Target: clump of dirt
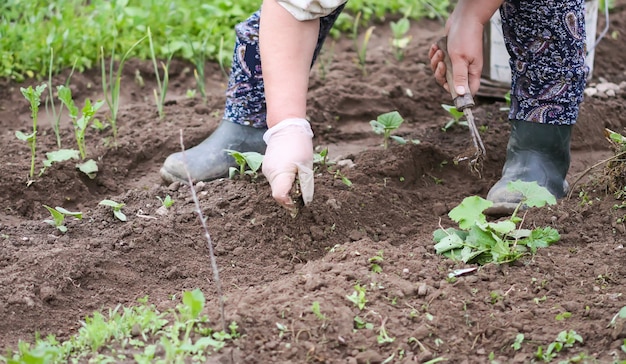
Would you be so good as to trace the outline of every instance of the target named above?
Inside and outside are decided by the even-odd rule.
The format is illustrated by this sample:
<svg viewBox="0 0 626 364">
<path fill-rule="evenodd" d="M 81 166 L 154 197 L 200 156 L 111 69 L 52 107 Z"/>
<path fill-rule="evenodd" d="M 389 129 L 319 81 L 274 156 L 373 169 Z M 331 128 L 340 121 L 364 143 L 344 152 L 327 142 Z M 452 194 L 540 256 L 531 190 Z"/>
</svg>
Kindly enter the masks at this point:
<svg viewBox="0 0 626 364">
<path fill-rule="evenodd" d="M 440 356 L 452 362 L 487 362 L 490 356 L 501 362 L 531 362 L 539 346 L 547 347 L 562 330 L 574 330 L 585 339 L 558 358 L 584 353 L 605 363 L 623 357 L 624 330 L 606 326 L 623 305 L 626 284 L 624 228 L 614 197 L 590 183 L 602 176 L 597 174 L 575 186 L 572 196 L 549 208 L 527 211 L 525 226 L 552 226 L 562 234 L 560 242 L 510 265 L 490 265 L 452 280 L 448 273 L 464 266 L 434 254 L 432 234 L 437 228 L 453 226 L 446 214 L 468 195 L 484 195 L 498 178 L 504 161 L 509 128 L 503 101 L 480 99 L 474 112 L 487 150 L 481 179 L 453 159 L 472 144 L 468 130 L 460 125 L 442 132 L 448 117 L 440 105 L 451 100 L 435 83 L 427 65 L 427 47 L 441 35 L 441 24 L 426 20 L 412 25 L 412 45 L 402 63 L 392 59 L 387 26 L 381 23 L 371 40 L 366 77 L 356 65 L 351 41 L 335 40 L 333 58 L 323 75 L 317 67 L 313 70 L 308 111 L 315 134 L 314 143 L 320 150 L 327 147 L 341 174 L 353 182 L 349 188 L 336 174 L 318 169 L 314 202 L 293 218 L 271 199 L 269 185 L 262 176 L 253 181 L 221 179 L 195 185 L 214 243 L 226 298 L 226 319 L 237 321 L 244 335 L 219 354 L 236 362 L 322 362 L 377 363 L 394 355 L 394 362 L 423 362 Z M 174 62 L 164 118 L 160 119 L 152 102 L 153 77 L 148 63 L 134 61 L 126 64 L 117 141 L 110 131 L 89 130 L 86 138 L 89 158 L 96 159 L 101 170 L 93 181 L 77 171 L 72 163 L 55 164 L 26 186 L 31 151 L 13 135 L 16 130 L 28 130 L 30 113 L 16 83 L 0 86 L 0 187 L 3 210 L 0 219 L 0 347 L 15 347 L 18 340 L 32 341 L 35 331 L 65 339 L 76 332 L 84 315 L 121 304 L 131 305 L 146 294 L 161 310 L 176 306 L 170 295 L 199 287 L 207 297 L 207 313 L 218 323 L 215 292 L 205 240 L 187 185 L 162 185 L 158 172 L 166 156 L 179 150 L 179 130 L 183 129 L 185 146 L 195 146 L 214 130 L 221 119 L 225 81 L 217 64 L 206 65 L 208 100 L 185 97 L 187 89 L 195 87 L 191 65 Z M 624 91 L 613 98 L 586 98 L 573 136 L 571 180 L 595 163 L 613 154 L 603 135 L 603 129 L 624 130 Z M 626 58 L 620 39 L 606 38 L 596 50 L 595 78 L 604 77 L 619 84 L 626 75 L 613 66 Z M 368 121 L 394 109 L 407 119 L 397 134 L 420 144 L 395 145 L 383 151 L 380 136 L 373 134 Z M 74 75 L 71 82 L 78 103 L 99 97 L 99 70 Z M 49 217 L 42 204 L 84 212 L 83 220 L 68 220 L 65 235 L 41 221 Z M 57 149 L 49 119 L 42 116 L 38 164 L 46 152 Z M 614 30 L 625 34 L 626 8 L 618 1 L 610 19 Z M 106 198 L 123 203 L 128 222 L 120 222 L 99 201 Z M 357 284 L 366 289 L 367 304 L 362 311 L 346 298 Z M 73 148 L 73 129 L 65 119 L 61 129 L 63 147 Z M 166 194 L 176 201 L 164 216 L 155 213 Z M 381 255 L 381 273 L 372 272 L 370 258 Z M 355 328 L 355 316 L 373 325 L 372 329 Z M 519 332 L 526 336 L 519 351 L 511 346 Z M 320 320 L 311 310 L 314 301 L 328 320 Z M 393 340 L 378 342 L 382 327 Z M 133 82 L 137 71 L 145 81 L 144 87 Z M 65 74 L 55 77 L 54 84 L 65 83 Z M 554 319 L 565 312 L 572 314 L 565 320 Z M 288 328 L 281 334 L 276 323 Z"/>
</svg>

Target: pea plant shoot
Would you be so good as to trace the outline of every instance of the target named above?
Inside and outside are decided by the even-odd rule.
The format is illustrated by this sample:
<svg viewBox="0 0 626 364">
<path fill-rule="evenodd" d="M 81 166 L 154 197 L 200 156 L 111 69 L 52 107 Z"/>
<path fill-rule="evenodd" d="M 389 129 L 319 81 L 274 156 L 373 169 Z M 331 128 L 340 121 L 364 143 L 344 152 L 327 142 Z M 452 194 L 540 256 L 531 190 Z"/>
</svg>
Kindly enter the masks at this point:
<svg viewBox="0 0 626 364">
<path fill-rule="evenodd" d="M 229 178 L 232 179 L 236 176 L 242 177 L 246 175 L 250 175 L 254 179 L 257 177 L 259 168 L 261 167 L 264 155 L 256 152 L 240 152 L 233 150 L 225 150 L 228 154 L 234 158 L 236 163 L 240 168 L 232 167 L 229 168 Z"/>
<path fill-rule="evenodd" d="M 58 206 L 55 208 L 46 205 L 42 205 L 51 213 L 52 219 L 47 219 L 43 221 L 55 227 L 63 233 L 67 232 L 67 228 L 64 223 L 66 216 L 70 216 L 80 220 L 82 220 L 82 212 L 73 212 Z"/>
<path fill-rule="evenodd" d="M 391 135 L 392 132 L 400 127 L 400 125 L 404 122 L 404 118 L 396 111 L 392 111 L 384 114 L 379 115 L 376 120 L 371 120 L 370 124 L 375 134 L 383 134 L 383 148 L 388 149 L 390 139 L 395 141 L 400 144 L 406 144 L 407 142 L 404 138 L 395 135 Z M 419 140 L 412 140 L 411 142 L 415 144 L 419 144 Z"/>
<path fill-rule="evenodd" d="M 27 88 L 19 88 L 24 97 L 29 101 L 32 121 L 32 132 L 27 135 L 21 131 L 16 131 L 15 134 L 17 138 L 23 141 L 26 141 L 30 147 L 31 151 L 31 167 L 30 169 L 28 185 L 32 184 L 35 169 L 36 149 L 36 139 L 39 107 L 41 100 L 41 96 L 47 86 L 46 84 L 42 84 L 33 89 L 32 85 Z"/>
<path fill-rule="evenodd" d="M 494 204 L 478 196 L 471 196 L 464 199 L 462 203 L 450 211 L 448 215 L 451 219 L 459 224 L 459 229 L 451 228 L 446 229 L 440 228 L 433 233 L 436 252 L 452 259 L 470 263 L 484 264 L 491 263 L 501 264 L 515 261 L 525 254 L 536 253 L 538 248 L 546 247 L 560 239 L 558 231 L 550 227 L 527 229 L 522 228 L 523 219 L 516 215 L 522 207 L 542 207 L 546 205 L 554 205 L 557 199 L 544 188 L 533 182 L 515 181 L 508 184 L 509 190 L 520 193 L 523 197 L 510 218 L 496 222 L 488 222 L 483 212 Z"/>
</svg>

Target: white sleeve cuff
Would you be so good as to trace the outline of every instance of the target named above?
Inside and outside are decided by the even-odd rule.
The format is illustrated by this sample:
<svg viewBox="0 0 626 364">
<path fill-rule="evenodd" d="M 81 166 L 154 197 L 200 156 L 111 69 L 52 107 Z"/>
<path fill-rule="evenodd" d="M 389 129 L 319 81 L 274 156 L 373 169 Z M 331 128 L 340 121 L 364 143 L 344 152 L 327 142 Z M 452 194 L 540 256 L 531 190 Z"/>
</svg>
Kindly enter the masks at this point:
<svg viewBox="0 0 626 364">
<path fill-rule="evenodd" d="M 298 20 L 301 21 L 311 20 L 326 16 L 328 15 L 348 1 L 346 0 L 277 0 L 280 5 L 284 8 Z"/>
<path fill-rule="evenodd" d="M 263 136 L 263 140 L 267 145 L 271 137 L 271 136 L 284 129 L 288 127 L 294 126 L 301 127 L 305 133 L 307 133 L 313 139 L 313 133 L 310 124 L 307 120 L 300 118 L 293 118 L 289 119 L 286 119 L 280 122 L 266 131 Z"/>
</svg>

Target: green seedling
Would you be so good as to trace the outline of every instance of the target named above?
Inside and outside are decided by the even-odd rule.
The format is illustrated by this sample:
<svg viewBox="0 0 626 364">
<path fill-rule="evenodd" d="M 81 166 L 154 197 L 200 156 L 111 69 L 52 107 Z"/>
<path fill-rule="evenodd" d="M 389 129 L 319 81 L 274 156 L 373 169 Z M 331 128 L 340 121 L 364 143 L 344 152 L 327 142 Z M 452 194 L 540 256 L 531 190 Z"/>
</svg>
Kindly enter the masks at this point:
<svg viewBox="0 0 626 364">
<path fill-rule="evenodd" d="M 64 225 L 65 217 L 68 216 L 74 217 L 82 221 L 82 212 L 73 212 L 60 207 L 53 208 L 46 205 L 42 205 L 51 213 L 52 219 L 48 219 L 43 221 L 55 227 L 63 233 L 67 232 L 67 227 Z"/>
<path fill-rule="evenodd" d="M 444 126 L 441 130 L 445 132 L 446 131 L 455 125 L 468 126 L 467 121 L 462 121 L 461 118 L 464 117 L 464 112 L 457 110 L 453 105 L 442 104 L 443 109 L 447 111 L 452 118 Z"/>
<path fill-rule="evenodd" d="M 114 143 L 114 145 L 117 145 L 117 115 L 119 110 L 119 106 L 121 82 L 122 73 L 125 62 L 131 53 L 147 36 L 144 36 L 133 44 L 122 57 L 119 62 L 118 67 L 116 72 L 114 72 L 115 52 L 115 48 L 114 46 L 109 63 L 108 72 L 105 61 L 104 47 L 100 47 L 101 59 L 102 87 L 105 100 L 110 112 L 110 116 L 109 121 L 112 128 Z"/>
<path fill-rule="evenodd" d="M 174 204 L 174 200 L 172 199 L 170 195 L 166 195 L 166 196 L 163 200 L 162 198 L 158 196 L 156 197 L 161 203 L 165 208 L 169 208 Z"/>
<path fill-rule="evenodd" d="M 412 37 L 407 34 L 410 29 L 410 23 L 409 19 L 405 16 L 396 22 L 391 21 L 390 26 L 392 33 L 392 47 L 394 55 L 397 61 L 403 61 L 405 54 L 405 50 L 410 42 Z"/>
<path fill-rule="evenodd" d="M 362 311 L 365 307 L 366 303 L 368 302 L 366 298 L 366 288 L 358 284 L 357 283 L 354 287 L 354 291 L 351 295 L 347 295 L 346 297 L 349 301 L 353 302 L 355 306 L 359 308 Z"/>
<path fill-rule="evenodd" d="M 500 111 L 509 111 L 511 106 L 511 94 L 509 90 L 504 96 L 505 104 L 506 102 L 506 107 L 504 107 L 500 108 Z"/>
<path fill-rule="evenodd" d="M 375 134 L 383 134 L 383 148 L 387 150 L 389 143 L 390 139 L 395 141 L 401 144 L 406 144 L 406 140 L 404 138 L 390 134 L 395 130 L 398 129 L 404 121 L 403 117 L 396 110 L 391 112 L 385 113 L 378 116 L 376 120 L 371 120 L 370 124 Z M 418 145 L 419 141 L 414 140 L 413 143 Z"/>
<path fill-rule="evenodd" d="M 229 78 L 228 73 L 227 73 L 225 64 L 228 59 L 229 55 L 225 52 L 224 47 L 224 41 L 225 43 L 224 36 L 220 37 L 220 43 L 217 56 L 218 58 L 218 63 L 221 71 L 225 78 L 227 79 Z"/>
<path fill-rule="evenodd" d="M 127 221 L 126 215 L 121 211 L 122 207 L 126 204 L 122 203 L 119 203 L 112 200 L 106 199 L 99 202 L 99 205 L 111 207 L 112 210 L 115 217 L 119 220 L 124 222 Z"/>
<path fill-rule="evenodd" d="M 576 342 L 583 344 L 583 338 L 573 330 L 567 331 L 561 331 L 554 342 L 550 343 L 545 351 L 542 346 L 539 346 L 534 357 L 545 362 L 550 362 L 557 357 L 560 352 L 566 348 L 570 348 L 574 346 Z"/>
<path fill-rule="evenodd" d="M 188 42 L 193 54 L 192 59 L 195 67 L 194 70 L 194 78 L 196 82 L 196 86 L 201 95 L 204 102 L 207 102 L 207 97 L 205 81 L 205 65 L 207 56 L 206 51 L 210 33 L 210 30 L 205 37 L 204 35 L 203 41 L 196 48 L 194 44 L 198 42 L 193 42 L 189 39 L 187 39 L 187 43 Z M 211 26 L 211 31 L 215 25 Z M 190 93 L 188 90 L 187 97 Z M 195 97 L 195 89 L 193 94 Z M 189 97 L 193 98 L 193 96 Z"/>
<path fill-rule="evenodd" d="M 335 171 L 334 178 L 340 178 L 343 184 L 347 186 L 347 187 L 351 187 L 353 185 L 352 181 L 348 178 L 338 169 Z"/>
<path fill-rule="evenodd" d="M 334 57 L 334 52 L 336 43 L 334 40 L 327 51 L 325 46 L 320 52 L 318 59 L 318 66 L 320 74 L 320 78 L 323 82 L 325 80 L 329 69 Z"/>
<path fill-rule="evenodd" d="M 525 337 L 524 334 L 518 333 L 520 334 L 517 334 L 515 339 L 512 345 L 510 346 L 516 351 L 517 351 L 521 349 L 521 346 L 524 341 Z"/>
<path fill-rule="evenodd" d="M 558 321 L 563 321 L 571 317 L 572 315 L 571 313 L 566 311 L 567 312 L 563 312 L 559 313 L 555 316 L 555 320 Z"/>
<path fill-rule="evenodd" d="M 374 324 L 367 322 L 362 318 L 358 316 L 355 316 L 353 322 L 354 320 L 354 325 L 355 329 L 364 329 L 373 330 L 374 328 Z"/>
<path fill-rule="evenodd" d="M 372 257 L 367 260 L 370 264 L 370 270 L 374 273 L 381 273 L 382 269 L 381 265 L 384 261 L 383 256 L 383 252 L 382 250 L 377 253 L 377 255 Z"/>
<path fill-rule="evenodd" d="M 498 264 L 512 262 L 529 253 L 534 254 L 538 248 L 546 247 L 560 239 L 559 233 L 555 229 L 548 227 L 531 229 L 523 229 L 521 225 L 522 219 L 516 216 L 518 211 L 523 207 L 542 207 L 548 204 L 553 206 L 556 202 L 555 197 L 546 189 L 533 182 L 514 181 L 509 183 L 508 190 L 521 194 L 522 198 L 510 218 L 488 223 L 483 211 L 494 204 L 478 196 L 471 196 L 464 199 L 462 203 L 450 211 L 448 215 L 451 219 L 459 224 L 459 228 L 439 229 L 433 233 L 436 252 L 449 258 L 467 263 L 475 263 L 479 264 L 494 263 Z"/>
<path fill-rule="evenodd" d="M 361 41 L 359 43 L 359 35 L 358 33 L 360 21 L 362 14 L 361 12 L 358 12 L 355 18 L 353 25 L 352 34 L 354 41 L 357 54 L 358 65 L 362 72 L 363 76 L 367 75 L 366 67 L 367 57 L 367 51 L 370 40 L 374 30 L 375 30 L 375 26 L 370 26 L 365 32 L 363 36 Z"/>
<path fill-rule="evenodd" d="M 314 301 L 312 304 L 311 310 L 318 319 L 322 321 L 326 321 L 327 319 L 325 315 L 321 313 L 321 309 L 320 304 L 318 301 Z"/>
<path fill-rule="evenodd" d="M 21 140 L 27 142 L 31 150 L 31 165 L 28 184 L 30 185 L 33 180 L 35 168 L 36 150 L 36 139 L 39 107 L 41 100 L 41 95 L 48 85 L 42 84 L 33 89 L 32 85 L 27 88 L 20 88 L 20 90 L 23 95 L 28 101 L 30 105 L 32 124 L 32 132 L 27 135 L 19 130 L 15 132 L 16 137 Z"/>
<path fill-rule="evenodd" d="M 149 42 L 150 54 L 154 68 L 157 85 L 157 89 L 153 90 L 159 118 L 164 118 L 164 104 L 167 92 L 167 89 L 169 81 L 169 68 L 173 54 L 171 52 L 169 56 L 166 63 L 161 62 L 161 66 L 164 72 L 162 81 L 159 72 L 159 68 L 157 64 L 156 54 L 154 48 L 151 32 L 149 26 L 147 32 L 147 37 Z"/>
<path fill-rule="evenodd" d="M 232 179 L 237 175 L 241 177 L 245 175 L 250 175 L 253 179 L 257 177 L 259 168 L 261 167 L 264 155 L 256 152 L 240 152 L 233 150 L 225 150 L 228 154 L 234 158 L 236 163 L 240 168 L 232 167 L 229 168 L 229 178 Z"/>
</svg>

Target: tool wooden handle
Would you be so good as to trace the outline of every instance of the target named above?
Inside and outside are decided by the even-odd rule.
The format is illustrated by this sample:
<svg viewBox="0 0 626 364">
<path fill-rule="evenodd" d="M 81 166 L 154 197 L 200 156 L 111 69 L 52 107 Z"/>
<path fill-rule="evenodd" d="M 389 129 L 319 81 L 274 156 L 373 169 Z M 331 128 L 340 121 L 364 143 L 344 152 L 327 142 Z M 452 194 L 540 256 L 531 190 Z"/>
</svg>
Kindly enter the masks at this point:
<svg viewBox="0 0 626 364">
<path fill-rule="evenodd" d="M 458 95 L 455 89 L 454 84 L 452 63 L 448 54 L 447 45 L 447 38 L 448 37 L 444 36 L 437 42 L 437 46 L 444 52 L 444 61 L 446 68 L 446 80 L 448 84 L 450 93 L 457 109 L 457 110 L 461 111 L 466 108 L 475 106 L 475 104 L 470 92 L 469 91 L 469 85 L 466 84 L 465 87 L 467 91 L 464 95 Z"/>
</svg>

